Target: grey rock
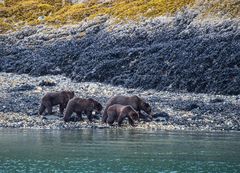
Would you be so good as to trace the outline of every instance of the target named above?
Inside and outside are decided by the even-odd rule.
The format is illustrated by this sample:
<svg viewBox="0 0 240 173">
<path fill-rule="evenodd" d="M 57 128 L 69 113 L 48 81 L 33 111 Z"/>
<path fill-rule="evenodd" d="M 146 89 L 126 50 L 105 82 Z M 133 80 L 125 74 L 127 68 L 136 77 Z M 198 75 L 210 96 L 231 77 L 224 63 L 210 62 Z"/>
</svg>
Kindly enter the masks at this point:
<svg viewBox="0 0 240 173">
<path fill-rule="evenodd" d="M 219 98 L 215 98 L 217 99 L 210 100 L 210 103 L 217 103 L 224 102 L 224 99 Z"/>
<path fill-rule="evenodd" d="M 169 114 L 165 112 L 158 112 L 160 113 L 156 113 L 152 115 L 153 118 L 164 117 L 165 118 L 169 118 Z"/>
<path fill-rule="evenodd" d="M 56 86 L 56 83 L 53 81 L 46 80 L 42 80 L 39 84 L 39 86 Z"/>
<path fill-rule="evenodd" d="M 29 90 L 33 90 L 35 87 L 35 85 L 25 84 L 23 85 L 17 86 L 11 89 L 11 92 L 25 91 Z"/>
</svg>

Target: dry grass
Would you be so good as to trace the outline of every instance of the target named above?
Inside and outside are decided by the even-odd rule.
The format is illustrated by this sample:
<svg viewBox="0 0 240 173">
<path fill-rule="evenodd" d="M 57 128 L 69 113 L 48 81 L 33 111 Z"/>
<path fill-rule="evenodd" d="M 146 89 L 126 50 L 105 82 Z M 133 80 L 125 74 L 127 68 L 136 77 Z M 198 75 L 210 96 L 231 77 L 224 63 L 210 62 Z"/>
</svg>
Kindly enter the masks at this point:
<svg viewBox="0 0 240 173">
<path fill-rule="evenodd" d="M 100 3 L 96 0 L 91 0 L 87 3 L 81 4 L 75 4 L 75 5 L 68 3 L 63 7 L 61 5 L 61 0 L 6 0 L 6 5 L 0 4 L 0 32 L 4 32 L 10 29 L 17 28 L 27 24 L 36 25 L 41 23 L 54 25 L 58 26 L 62 26 L 63 24 L 70 23 L 78 22 L 86 18 L 91 19 L 97 16 L 102 15 L 109 15 L 114 17 L 120 20 L 137 20 L 143 17 L 154 17 L 162 15 L 171 15 L 182 8 L 187 6 L 189 7 L 195 4 L 195 0 L 116 0 L 111 2 L 105 3 Z M 217 14 L 218 12 L 225 13 L 233 17 L 240 17 L 239 11 L 240 1 L 236 0 L 221 0 L 215 1 L 205 0 L 206 2 L 211 4 L 205 13 Z"/>
<path fill-rule="evenodd" d="M 220 17 L 224 15 L 225 15 L 229 17 L 240 17 L 240 0 L 219 0 L 211 4 L 210 8 L 207 9 L 205 14 L 207 15 L 208 14 L 214 15 Z"/>
<path fill-rule="evenodd" d="M 79 4 L 67 6 L 63 8 L 47 19 L 48 22 L 49 20 L 52 24 L 54 21 L 59 22 L 65 23 L 71 21 L 80 21 L 85 18 L 90 17 L 88 18 L 93 18 L 97 16 L 106 14 L 122 20 L 127 19 L 138 20 L 141 16 L 148 17 L 153 17 L 167 14 L 172 14 L 183 7 L 191 4 L 195 1 L 193 0 L 137 0 L 116 0 L 112 2 L 104 3 L 99 3 L 95 0 L 92 0 L 85 4 Z"/>
</svg>

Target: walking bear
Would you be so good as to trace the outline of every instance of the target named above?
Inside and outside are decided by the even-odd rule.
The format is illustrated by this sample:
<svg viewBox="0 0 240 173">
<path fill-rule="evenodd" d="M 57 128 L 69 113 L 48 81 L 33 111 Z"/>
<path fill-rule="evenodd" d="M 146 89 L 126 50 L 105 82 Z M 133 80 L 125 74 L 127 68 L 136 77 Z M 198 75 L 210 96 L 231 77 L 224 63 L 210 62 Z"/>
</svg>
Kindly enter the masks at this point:
<svg viewBox="0 0 240 173">
<path fill-rule="evenodd" d="M 139 113 L 140 118 L 143 118 L 145 119 L 148 118 L 143 115 L 142 115 L 140 111 L 142 110 L 148 114 L 150 118 L 151 119 L 152 119 L 151 112 L 151 106 L 142 99 L 140 97 L 136 96 L 122 96 L 118 95 L 120 96 L 115 96 L 109 99 L 104 110 L 103 116 L 102 118 L 102 122 L 105 123 L 106 123 L 108 117 L 107 112 L 108 108 L 112 105 L 116 104 L 125 105 L 130 105 L 135 110 Z"/>
<path fill-rule="evenodd" d="M 92 120 L 92 112 L 95 111 L 98 113 L 100 113 L 101 112 L 103 107 L 102 106 L 100 103 L 93 99 L 92 98 L 84 99 L 76 97 L 75 97 L 68 102 L 66 110 L 64 116 L 64 121 L 66 122 L 70 121 L 71 115 L 75 112 L 80 120 L 84 120 L 82 118 L 82 113 L 85 113 L 87 116 L 89 121 L 91 122 Z"/>
<path fill-rule="evenodd" d="M 116 121 L 118 122 L 118 126 L 121 126 L 123 120 L 127 117 L 128 119 L 129 124 L 132 126 L 134 126 L 134 120 L 139 120 L 139 114 L 134 110 L 132 106 L 129 105 L 125 106 L 119 104 L 115 104 L 111 106 L 110 106 L 107 111 L 107 115 L 108 115 L 107 119 L 107 123 L 110 125 L 111 125 Z"/>
<path fill-rule="evenodd" d="M 53 106 L 59 105 L 59 109 L 61 114 L 63 114 L 65 108 L 66 108 L 68 101 L 74 97 L 74 92 L 72 91 L 63 91 L 59 92 L 52 92 L 45 94 L 41 100 L 41 104 L 39 110 L 39 115 L 42 115 L 46 108 L 49 115 L 53 114 L 52 109 Z"/>
</svg>

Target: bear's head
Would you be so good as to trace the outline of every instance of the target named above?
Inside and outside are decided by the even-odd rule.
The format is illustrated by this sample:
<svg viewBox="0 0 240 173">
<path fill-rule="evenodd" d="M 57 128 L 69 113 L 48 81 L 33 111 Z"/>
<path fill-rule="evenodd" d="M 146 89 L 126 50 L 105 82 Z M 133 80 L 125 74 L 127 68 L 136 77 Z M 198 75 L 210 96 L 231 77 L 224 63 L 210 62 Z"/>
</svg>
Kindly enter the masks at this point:
<svg viewBox="0 0 240 173">
<path fill-rule="evenodd" d="M 63 98 L 67 99 L 67 101 L 73 98 L 74 96 L 74 91 L 62 91 L 61 94 L 65 97 Z"/>
<path fill-rule="evenodd" d="M 141 101 L 141 102 L 140 106 L 143 111 L 150 115 L 151 115 L 152 111 L 150 104 L 146 103 L 145 101 Z"/>
<path fill-rule="evenodd" d="M 89 100 L 93 108 L 97 113 L 101 113 L 101 112 L 103 108 L 101 104 L 95 100 L 91 98 L 87 99 Z"/>
<path fill-rule="evenodd" d="M 68 91 L 67 93 L 70 99 L 72 99 L 74 96 L 74 91 Z"/>
<path fill-rule="evenodd" d="M 130 117 L 131 116 L 133 120 L 137 121 L 138 120 L 139 122 L 139 113 L 135 112 L 137 111 L 133 111 L 130 113 Z"/>
</svg>

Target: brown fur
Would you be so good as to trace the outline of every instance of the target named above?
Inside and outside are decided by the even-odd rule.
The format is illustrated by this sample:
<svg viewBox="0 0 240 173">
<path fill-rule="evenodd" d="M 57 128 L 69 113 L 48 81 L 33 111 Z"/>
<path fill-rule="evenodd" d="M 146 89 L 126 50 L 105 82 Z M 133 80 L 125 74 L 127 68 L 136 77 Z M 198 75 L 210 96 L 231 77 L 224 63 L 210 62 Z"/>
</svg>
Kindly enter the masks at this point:
<svg viewBox="0 0 240 173">
<path fill-rule="evenodd" d="M 52 114 L 52 107 L 58 105 L 59 105 L 59 109 L 61 114 L 63 114 L 63 112 L 67 105 L 68 101 L 74 97 L 74 92 L 72 91 L 63 91 L 59 92 L 55 92 L 47 93 L 41 100 L 41 104 L 39 110 L 39 115 L 43 115 L 41 114 L 47 109 L 48 114 Z"/>
<path fill-rule="evenodd" d="M 130 125 L 133 126 L 134 126 L 134 120 L 139 120 L 139 114 L 134 110 L 132 106 L 128 105 L 124 106 L 119 104 L 115 104 L 111 106 L 110 106 L 107 111 L 107 115 L 108 115 L 107 119 L 107 123 L 110 125 L 111 125 L 115 122 L 113 121 L 117 121 L 119 126 L 121 126 L 123 120 L 127 117 Z"/>
<path fill-rule="evenodd" d="M 102 119 L 103 124 L 104 122 L 105 124 L 108 116 L 107 113 L 108 108 L 112 105 L 114 104 L 129 105 L 133 107 L 133 109 L 137 111 L 138 112 L 140 117 L 142 117 L 146 118 L 146 117 L 142 115 L 140 111 L 142 110 L 148 114 L 149 114 L 149 116 L 152 120 L 151 111 L 151 106 L 142 99 L 140 97 L 136 96 L 115 96 L 111 98 L 110 98 L 107 103 L 105 108 L 104 111 Z"/>
<path fill-rule="evenodd" d="M 99 114 L 102 110 L 102 105 L 98 102 L 95 100 L 91 98 L 87 99 L 83 99 L 81 98 L 75 97 L 68 102 L 66 110 L 64 117 L 64 121 L 66 122 L 70 121 L 71 115 L 75 112 L 80 119 L 81 121 L 82 119 L 82 113 L 85 113 L 90 121 L 92 121 L 92 111 L 97 111 Z"/>
</svg>

